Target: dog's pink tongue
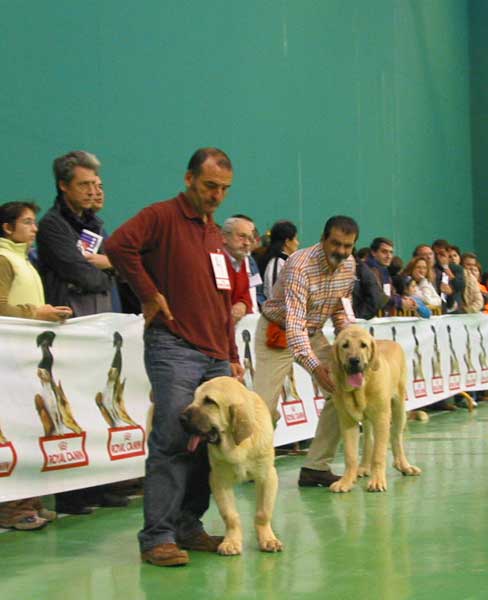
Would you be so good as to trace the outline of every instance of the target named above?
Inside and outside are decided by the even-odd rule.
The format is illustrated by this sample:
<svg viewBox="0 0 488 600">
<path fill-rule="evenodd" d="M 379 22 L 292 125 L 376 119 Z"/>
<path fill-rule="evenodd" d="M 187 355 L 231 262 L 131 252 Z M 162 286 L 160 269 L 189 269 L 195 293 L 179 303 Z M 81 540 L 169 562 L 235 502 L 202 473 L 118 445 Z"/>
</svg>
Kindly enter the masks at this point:
<svg viewBox="0 0 488 600">
<path fill-rule="evenodd" d="M 355 374 L 349 375 L 347 378 L 347 382 L 351 387 L 356 388 L 360 388 L 363 384 L 364 380 L 364 376 L 363 373 L 357 373 Z"/>
<path fill-rule="evenodd" d="M 195 452 L 198 446 L 202 439 L 202 437 L 198 435 L 192 435 L 189 440 L 187 447 L 187 450 L 192 453 Z"/>
</svg>

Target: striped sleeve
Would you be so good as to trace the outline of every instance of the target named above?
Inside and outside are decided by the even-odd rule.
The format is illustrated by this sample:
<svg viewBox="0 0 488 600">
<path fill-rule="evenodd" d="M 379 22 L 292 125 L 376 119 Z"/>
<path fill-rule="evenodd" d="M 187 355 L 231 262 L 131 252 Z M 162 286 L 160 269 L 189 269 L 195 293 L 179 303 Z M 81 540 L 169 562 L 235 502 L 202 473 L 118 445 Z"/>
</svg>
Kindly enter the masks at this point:
<svg viewBox="0 0 488 600">
<path fill-rule="evenodd" d="M 293 268 L 286 271 L 286 278 L 284 284 L 286 315 L 285 323 L 288 346 L 296 361 L 310 373 L 321 363 L 312 350 L 309 339 L 307 328 L 307 301 L 309 284 L 308 279 L 304 271 L 298 268 Z"/>
</svg>

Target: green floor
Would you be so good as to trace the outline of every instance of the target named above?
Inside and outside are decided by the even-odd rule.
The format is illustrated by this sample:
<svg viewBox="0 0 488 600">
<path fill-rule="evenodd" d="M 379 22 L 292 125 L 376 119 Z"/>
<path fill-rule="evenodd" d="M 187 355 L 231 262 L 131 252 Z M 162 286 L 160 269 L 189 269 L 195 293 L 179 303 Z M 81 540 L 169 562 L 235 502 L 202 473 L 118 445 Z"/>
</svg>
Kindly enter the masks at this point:
<svg viewBox="0 0 488 600">
<path fill-rule="evenodd" d="M 407 444 L 409 459 L 425 470 L 420 478 L 406 478 L 389 468 L 389 491 L 383 494 L 366 493 L 362 482 L 348 495 L 335 495 L 324 489 L 300 489 L 295 485 L 302 457 L 278 458 L 280 490 L 274 518 L 275 529 L 286 546 L 282 554 L 269 555 L 258 553 L 252 530 L 253 484 L 245 484 L 238 489 L 239 505 L 246 531 L 244 555 L 230 558 L 193 552 L 190 565 L 178 568 L 158 568 L 140 563 L 135 536 L 141 522 L 142 499 L 135 499 L 127 509 L 99 509 L 91 516 L 65 518 L 38 532 L 8 532 L 0 535 L 0 600 L 182 599 L 271 599 L 310 598 L 378 600 L 428 599 L 459 600 L 488 599 L 488 406 L 486 402 L 471 415 L 465 410 L 435 415 L 428 424 L 410 423 Z M 207 531 L 219 534 L 223 526 L 213 504 L 206 518 Z M 340 472 L 342 459 L 339 455 L 336 470 Z"/>
</svg>

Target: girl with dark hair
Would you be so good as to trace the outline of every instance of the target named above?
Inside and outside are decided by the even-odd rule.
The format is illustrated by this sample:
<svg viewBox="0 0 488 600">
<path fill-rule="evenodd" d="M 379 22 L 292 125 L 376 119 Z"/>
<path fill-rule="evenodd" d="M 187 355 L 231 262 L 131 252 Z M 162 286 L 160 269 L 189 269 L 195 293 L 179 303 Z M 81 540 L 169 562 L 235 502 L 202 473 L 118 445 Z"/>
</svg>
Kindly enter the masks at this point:
<svg viewBox="0 0 488 600">
<path fill-rule="evenodd" d="M 45 305 L 44 291 L 41 280 L 33 265 L 28 261 L 28 252 L 35 240 L 37 229 L 36 216 L 39 210 L 37 205 L 31 202 L 19 201 L 6 203 L 0 206 L 0 316 L 24 318 L 62 322 L 72 314 L 70 307 Z M 36 497 L 4 502 L 0 503 L 0 527 L 21 530 L 39 529 L 56 518 L 56 513 L 44 507 L 40 498 Z"/>
<path fill-rule="evenodd" d="M 263 291 L 266 299 L 272 298 L 272 288 L 278 277 L 278 275 L 289 256 L 298 249 L 299 243 L 297 236 L 297 227 L 290 221 L 282 220 L 275 223 L 271 229 L 270 238 L 270 243 L 266 251 L 262 256 L 258 263 L 261 275 L 263 279 Z"/>
</svg>

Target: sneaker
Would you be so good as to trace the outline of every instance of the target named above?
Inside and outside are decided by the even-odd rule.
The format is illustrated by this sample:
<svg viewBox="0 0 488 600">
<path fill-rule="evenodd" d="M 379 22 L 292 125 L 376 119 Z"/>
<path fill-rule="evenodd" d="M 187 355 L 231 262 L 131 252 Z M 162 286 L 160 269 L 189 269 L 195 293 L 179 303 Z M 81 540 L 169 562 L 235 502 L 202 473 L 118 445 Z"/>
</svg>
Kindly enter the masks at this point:
<svg viewBox="0 0 488 600">
<path fill-rule="evenodd" d="M 184 541 L 178 540 L 179 545 L 186 550 L 210 552 L 217 552 L 218 548 L 222 542 L 224 538 L 223 536 L 212 536 L 203 531 L 191 537 L 186 538 Z"/>
<path fill-rule="evenodd" d="M 17 530 L 23 530 L 23 531 L 39 529 L 45 526 L 48 522 L 47 520 L 38 516 L 30 516 L 26 517 L 12 525 L 10 527 Z"/>
<path fill-rule="evenodd" d="M 57 513 L 54 511 L 43 507 L 38 510 L 38 516 L 42 518 L 49 522 L 55 521 L 57 517 Z"/>
<path fill-rule="evenodd" d="M 303 467 L 300 472 L 298 483 L 299 487 L 329 487 L 333 483 L 341 478 L 340 476 L 334 474 L 329 470 L 322 471 Z"/>
<path fill-rule="evenodd" d="M 189 560 L 188 552 L 180 549 L 175 543 L 162 543 L 146 551 L 141 553 L 141 560 L 157 566 L 182 566 L 188 564 Z"/>
</svg>

